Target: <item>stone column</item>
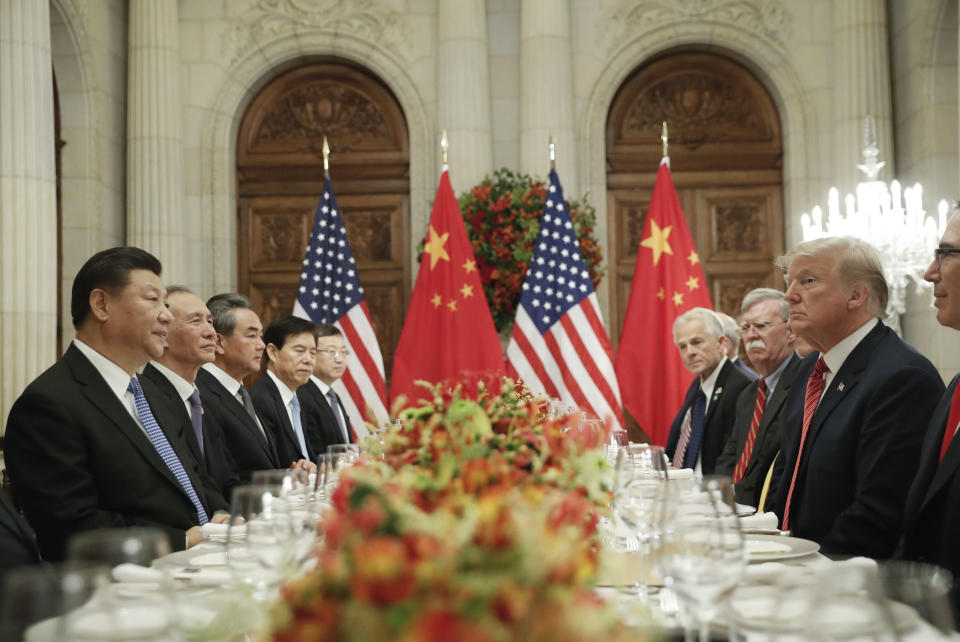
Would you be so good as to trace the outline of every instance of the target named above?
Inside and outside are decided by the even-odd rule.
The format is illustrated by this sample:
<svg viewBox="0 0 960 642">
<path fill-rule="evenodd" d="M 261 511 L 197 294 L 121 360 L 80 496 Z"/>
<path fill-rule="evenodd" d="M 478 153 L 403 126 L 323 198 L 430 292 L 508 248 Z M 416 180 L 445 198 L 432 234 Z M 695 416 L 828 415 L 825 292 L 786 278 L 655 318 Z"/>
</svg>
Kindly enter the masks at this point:
<svg viewBox="0 0 960 642">
<path fill-rule="evenodd" d="M 548 140 L 552 132 L 556 145 L 558 174 L 568 199 L 579 198 L 574 128 L 572 62 L 570 12 L 568 0 L 521 0 L 521 64 L 520 170 L 533 175 L 546 176 L 549 170 Z"/>
<path fill-rule="evenodd" d="M 4 431 L 10 407 L 28 383 L 56 360 L 57 263 L 56 194 L 53 88 L 49 2 L 34 0 L 4 0 L 0 5 L 0 426 Z"/>
<path fill-rule="evenodd" d="M 168 284 L 180 282 L 184 276 L 182 110 L 180 94 L 179 26 L 176 0 L 130 0 L 129 15 L 127 130 L 127 242 L 151 252 L 160 259 L 164 267 L 163 280 Z"/>
<path fill-rule="evenodd" d="M 862 161 L 864 121 L 867 115 L 874 115 L 880 159 L 886 163 L 878 178 L 889 181 L 894 177 L 894 140 L 886 5 L 884 0 L 834 0 L 834 29 L 833 63 L 834 75 L 834 184 L 841 193 L 841 203 L 845 193 L 855 193 L 856 184 L 864 179 L 857 167 Z"/>
<path fill-rule="evenodd" d="M 485 175 L 493 172 L 492 149 L 491 105 L 485 0 L 437 0 L 438 61 L 437 65 L 438 93 L 438 125 L 448 132 L 450 177 L 455 193 L 468 189 L 482 180 Z"/>
</svg>

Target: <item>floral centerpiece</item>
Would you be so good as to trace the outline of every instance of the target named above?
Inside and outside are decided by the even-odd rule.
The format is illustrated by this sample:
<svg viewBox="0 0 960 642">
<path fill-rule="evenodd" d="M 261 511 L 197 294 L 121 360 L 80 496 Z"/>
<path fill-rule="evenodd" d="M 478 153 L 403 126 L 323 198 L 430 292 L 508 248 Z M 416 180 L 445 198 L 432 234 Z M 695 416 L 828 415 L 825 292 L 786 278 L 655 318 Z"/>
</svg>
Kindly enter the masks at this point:
<svg viewBox="0 0 960 642">
<path fill-rule="evenodd" d="M 323 527 L 326 540 L 318 547 L 316 568 L 288 582 L 273 614 L 274 640 L 464 640 L 468 641 L 625 639 L 626 630 L 589 588 L 597 569 L 597 521 L 603 505 L 609 501 L 609 468 L 598 449 L 605 435 L 571 429 L 566 420 L 545 419 L 542 404 L 509 381 L 498 391 L 484 385 L 433 388 L 433 401 L 399 413 L 403 425 L 393 429 L 378 442 L 378 456 L 367 456 L 343 474 L 332 498 L 332 510 Z"/>
</svg>

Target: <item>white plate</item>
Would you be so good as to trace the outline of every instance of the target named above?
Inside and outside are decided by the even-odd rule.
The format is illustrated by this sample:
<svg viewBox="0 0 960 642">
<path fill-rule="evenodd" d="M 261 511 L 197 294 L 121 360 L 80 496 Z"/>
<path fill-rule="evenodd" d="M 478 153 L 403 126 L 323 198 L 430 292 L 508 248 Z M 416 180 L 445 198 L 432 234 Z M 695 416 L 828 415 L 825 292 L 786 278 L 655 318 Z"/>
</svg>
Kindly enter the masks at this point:
<svg viewBox="0 0 960 642">
<path fill-rule="evenodd" d="M 761 562 L 790 559 L 809 555 L 819 550 L 819 544 L 809 540 L 794 537 L 773 535 L 747 534 L 744 538 L 747 555 L 749 562 Z"/>
</svg>

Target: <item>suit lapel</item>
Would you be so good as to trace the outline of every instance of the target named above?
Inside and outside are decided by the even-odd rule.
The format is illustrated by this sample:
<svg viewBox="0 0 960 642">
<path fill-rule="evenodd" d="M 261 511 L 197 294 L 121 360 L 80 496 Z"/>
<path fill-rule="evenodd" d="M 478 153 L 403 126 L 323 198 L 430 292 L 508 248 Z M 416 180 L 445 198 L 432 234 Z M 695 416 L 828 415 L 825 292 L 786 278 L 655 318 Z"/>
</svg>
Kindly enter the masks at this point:
<svg viewBox="0 0 960 642">
<path fill-rule="evenodd" d="M 795 353 L 789 357 L 790 361 L 784 369 L 774 390 L 767 398 L 759 426 L 753 452 L 758 453 L 762 452 L 767 440 L 770 425 L 778 415 L 787 398 L 800 361 Z M 754 393 L 751 403 L 751 411 L 756 402 L 756 384 L 750 388 Z M 752 456 L 748 463 L 747 470 L 754 466 L 759 459 Z"/>
<path fill-rule="evenodd" d="M 262 378 L 265 378 L 274 406 L 274 413 L 278 421 L 281 425 L 283 434 L 291 443 L 297 453 L 301 452 L 300 445 L 295 432 L 288 415 L 286 406 L 283 402 L 280 392 L 272 378 L 268 374 L 264 374 Z"/>
<path fill-rule="evenodd" d="M 119 430 L 157 471 L 182 491 L 179 483 L 158 453 L 144 431 L 132 417 L 127 409 L 113 393 L 97 370 L 77 348 L 72 345 L 64 355 L 63 359 L 70 369 L 82 392 L 109 422 Z"/>
<path fill-rule="evenodd" d="M 716 412 L 722 395 L 724 394 L 724 387 L 730 370 L 736 367 L 729 359 L 723 366 L 718 376 L 714 386 L 704 420 L 704 435 L 706 434 L 707 428 Z"/>
<path fill-rule="evenodd" d="M 198 381 L 204 377 L 205 387 L 218 398 L 220 404 L 236 418 L 237 422 L 252 434 L 257 441 L 264 449 L 271 461 L 277 461 L 277 457 L 272 451 L 268 436 L 255 424 L 240 401 L 234 396 L 212 375 L 201 368 L 198 374 Z"/>
<path fill-rule="evenodd" d="M 938 462 L 940 449 L 942 444 L 942 437 L 949 415 L 951 401 L 957 382 L 956 377 L 945 393 L 944 400 L 935 412 L 932 425 L 935 431 L 929 438 L 921 455 L 920 474 L 924 471 L 933 471 L 932 478 L 923 499 L 922 509 L 956 473 L 960 465 L 960 445 L 956 436 L 951 442 L 943 459 Z"/>
<path fill-rule="evenodd" d="M 185 440 L 189 449 L 198 462 L 205 462 L 205 458 L 200 449 L 193 427 L 191 419 L 183 405 L 183 401 L 172 382 L 168 378 L 150 363 L 144 369 L 143 376 L 151 380 L 155 385 L 166 397 L 177 410 L 176 414 L 180 421 Z M 165 430 L 168 440 L 172 440 L 176 437 Z"/>
</svg>

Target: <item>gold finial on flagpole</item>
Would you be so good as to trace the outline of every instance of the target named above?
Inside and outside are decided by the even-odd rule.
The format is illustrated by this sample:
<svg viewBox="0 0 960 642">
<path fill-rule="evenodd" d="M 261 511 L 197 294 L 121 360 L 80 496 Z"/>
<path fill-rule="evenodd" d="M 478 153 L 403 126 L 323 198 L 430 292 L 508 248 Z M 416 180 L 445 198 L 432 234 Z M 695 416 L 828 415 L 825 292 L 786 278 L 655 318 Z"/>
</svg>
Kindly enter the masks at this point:
<svg viewBox="0 0 960 642">
<path fill-rule="evenodd" d="M 448 142 L 446 130 L 444 129 L 442 132 L 442 136 L 440 144 L 442 151 L 442 160 L 445 167 L 448 165 Z"/>
<path fill-rule="evenodd" d="M 329 147 L 326 135 L 324 135 L 322 149 L 324 174 L 326 178 L 329 178 L 329 163 L 330 147 Z"/>
<path fill-rule="evenodd" d="M 667 122 L 663 120 L 661 137 L 662 145 L 662 156 L 667 158 L 668 154 L 668 149 L 669 145 L 668 140 L 668 131 Z"/>
<path fill-rule="evenodd" d="M 550 166 L 551 170 L 555 170 L 555 144 L 552 132 L 549 135 L 549 141 L 548 145 L 549 149 L 549 154 Z"/>
</svg>

